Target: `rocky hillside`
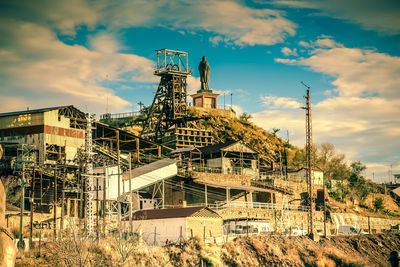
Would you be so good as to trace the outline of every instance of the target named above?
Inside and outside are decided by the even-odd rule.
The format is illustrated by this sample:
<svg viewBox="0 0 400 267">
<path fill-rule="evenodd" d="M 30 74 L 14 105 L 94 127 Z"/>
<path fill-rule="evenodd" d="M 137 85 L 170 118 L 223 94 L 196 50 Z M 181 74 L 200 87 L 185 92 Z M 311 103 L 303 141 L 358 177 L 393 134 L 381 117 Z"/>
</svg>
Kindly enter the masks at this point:
<svg viewBox="0 0 400 267">
<path fill-rule="evenodd" d="M 400 234 L 381 234 L 377 235 L 336 236 L 328 239 L 322 238 L 319 242 L 315 242 L 307 237 L 288 237 L 276 235 L 264 235 L 253 237 L 240 237 L 226 243 L 222 246 L 212 245 L 206 245 L 196 239 L 192 239 L 180 246 L 171 245 L 164 247 L 150 247 L 140 242 L 127 243 L 122 240 L 116 243 L 115 241 L 88 244 L 77 241 L 75 246 L 65 245 L 65 240 L 47 244 L 39 258 L 29 257 L 17 259 L 17 266 L 80 266 L 76 259 L 85 259 L 84 266 L 333 266 L 391 266 L 387 260 L 391 251 L 400 249 Z M 57 250 L 62 250 L 63 254 L 56 254 Z"/>
<path fill-rule="evenodd" d="M 244 116 L 237 117 L 234 113 L 229 110 L 214 110 L 190 107 L 189 112 L 189 116 L 198 117 L 202 119 L 195 121 L 196 127 L 209 130 L 211 131 L 214 138 L 215 143 L 224 142 L 230 140 L 241 140 L 260 153 L 261 159 L 266 163 L 270 163 L 272 160 L 279 163 L 280 159 L 279 153 L 282 153 L 285 142 L 275 134 L 267 131 L 257 126 Z M 127 123 L 124 129 L 130 131 L 135 134 L 139 134 L 141 130 L 141 127 L 137 125 L 134 123 Z M 289 154 L 292 154 L 299 149 L 292 146 L 288 146 Z"/>
<path fill-rule="evenodd" d="M 279 153 L 283 151 L 284 141 L 275 134 L 267 131 L 257 126 L 244 116 L 237 117 L 233 112 L 226 110 L 211 110 L 207 109 L 191 108 L 190 111 L 193 116 L 201 117 L 204 119 L 199 122 L 206 129 L 212 131 L 214 139 L 216 143 L 223 142 L 230 140 L 241 140 L 260 153 L 261 158 L 268 163 L 272 160 L 279 162 Z"/>
</svg>

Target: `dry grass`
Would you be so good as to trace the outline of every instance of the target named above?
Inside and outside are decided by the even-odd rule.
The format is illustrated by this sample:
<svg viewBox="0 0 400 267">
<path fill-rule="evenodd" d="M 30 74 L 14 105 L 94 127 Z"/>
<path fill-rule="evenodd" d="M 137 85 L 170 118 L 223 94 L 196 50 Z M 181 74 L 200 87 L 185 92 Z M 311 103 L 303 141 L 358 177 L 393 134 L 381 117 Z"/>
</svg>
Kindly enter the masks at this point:
<svg viewBox="0 0 400 267">
<path fill-rule="evenodd" d="M 276 235 L 252 237 L 241 237 L 227 243 L 223 246 L 207 246 L 197 239 L 191 239 L 182 246 L 154 247 L 147 246 L 136 239 L 117 238 L 102 240 L 99 244 L 91 243 L 87 240 L 75 240 L 71 237 L 67 237 L 63 240 L 48 244 L 44 258 L 34 260 L 28 258 L 17 260 L 17 266 L 58 266 L 188 266 L 211 266 L 322 266 L 330 267 L 337 266 L 389 266 L 387 258 L 391 250 L 400 249 L 400 234 L 383 234 L 381 235 L 347 236 L 340 236 L 329 239 L 322 239 L 318 244 L 306 237 L 294 237 L 290 238 Z M 126 250 L 120 249 L 124 246 Z"/>
</svg>

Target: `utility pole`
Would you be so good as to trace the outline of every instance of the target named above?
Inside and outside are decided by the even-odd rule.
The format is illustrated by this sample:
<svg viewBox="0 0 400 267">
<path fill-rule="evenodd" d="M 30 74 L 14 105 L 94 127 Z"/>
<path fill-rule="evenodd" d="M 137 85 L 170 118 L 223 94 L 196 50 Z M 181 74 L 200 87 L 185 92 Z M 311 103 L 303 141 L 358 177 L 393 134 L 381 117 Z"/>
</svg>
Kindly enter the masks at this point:
<svg viewBox="0 0 400 267">
<path fill-rule="evenodd" d="M 106 236 L 106 210 L 107 206 L 106 197 L 107 197 L 106 192 L 107 188 L 106 184 L 108 180 L 107 171 L 107 162 L 104 167 L 103 165 L 104 174 L 103 183 L 103 233 L 105 238 Z"/>
<path fill-rule="evenodd" d="M 129 161 L 129 191 L 131 196 L 130 201 L 130 210 L 129 214 L 130 228 L 130 233 L 132 234 L 133 232 L 132 212 L 133 210 L 133 198 L 132 183 L 132 172 L 131 174 L 132 169 L 131 165 L 132 159 L 131 153 L 129 151 L 129 157 L 128 155 Z"/>
<path fill-rule="evenodd" d="M 121 191 L 120 170 L 120 147 L 119 132 L 120 131 L 116 130 L 117 152 L 117 166 L 118 172 L 117 170 L 118 178 L 118 193 L 117 197 L 118 215 L 118 225 L 120 225 L 121 221 L 121 208 L 120 197 Z"/>
<path fill-rule="evenodd" d="M 25 186 L 25 163 L 23 160 L 22 164 L 22 168 L 21 187 L 21 197 L 20 204 L 21 208 L 20 213 L 20 227 L 19 240 L 17 244 L 17 247 L 23 249 L 25 248 L 25 244 L 23 238 L 23 216 L 24 204 Z"/>
<path fill-rule="evenodd" d="M 63 167 L 64 172 L 62 184 L 62 200 L 61 211 L 60 228 L 60 235 L 62 239 L 63 231 L 64 222 L 65 210 L 65 187 L 67 175 L 66 160 L 66 152 L 64 155 L 64 169 Z M 66 142 L 65 140 L 65 146 L 64 146 L 66 149 Z"/>
<path fill-rule="evenodd" d="M 57 167 L 55 167 L 54 172 L 54 211 L 54 215 L 53 220 L 54 220 L 53 224 L 54 228 L 54 240 L 58 239 L 57 238 L 56 234 L 57 230 L 56 231 L 57 223 L 56 225 L 57 213 L 57 171 L 56 173 Z"/>
<path fill-rule="evenodd" d="M 313 212 L 312 179 L 312 165 L 311 161 L 312 159 L 311 155 L 312 151 L 312 121 L 311 110 L 310 91 L 310 87 L 302 82 L 300 83 L 307 88 L 306 92 L 306 96 L 303 97 L 306 99 L 306 106 L 301 108 L 306 110 L 306 168 L 307 172 L 306 175 L 307 179 L 308 197 L 309 212 L 308 215 L 308 223 L 309 233 L 312 238 L 314 233 L 313 224 Z"/>
<path fill-rule="evenodd" d="M 32 193 L 30 201 L 31 205 L 30 216 L 30 229 L 29 244 L 29 248 L 32 248 L 33 246 L 32 240 L 33 238 L 33 216 L 34 200 L 34 196 L 35 186 L 34 182 L 35 176 L 35 168 L 33 168 L 33 172 L 32 176 L 31 185 Z"/>
</svg>

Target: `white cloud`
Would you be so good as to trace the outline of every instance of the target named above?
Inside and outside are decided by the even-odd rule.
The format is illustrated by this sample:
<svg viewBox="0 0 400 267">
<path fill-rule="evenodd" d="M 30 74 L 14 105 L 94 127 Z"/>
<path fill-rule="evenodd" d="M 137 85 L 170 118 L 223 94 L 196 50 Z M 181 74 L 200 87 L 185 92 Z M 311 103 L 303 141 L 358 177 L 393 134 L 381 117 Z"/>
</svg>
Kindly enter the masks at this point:
<svg viewBox="0 0 400 267">
<path fill-rule="evenodd" d="M 20 1 L 8 1 L 7 5 L 2 2 L 3 6 L 0 10 L 0 14 L 2 18 L 8 17 L 12 17 L 16 20 L 20 20 L 45 26 L 51 25 L 51 28 L 56 28 L 62 35 L 75 35 L 77 27 L 85 25 L 90 28 L 94 27 L 98 22 L 100 18 L 98 11 L 93 2 L 84 0 L 74 0 L 62 1 L 44 0 L 36 1 L 22 0 Z"/>
<path fill-rule="evenodd" d="M 400 76 L 400 58 L 375 51 L 355 48 L 349 48 L 337 43 L 329 37 L 322 37 L 316 41 L 308 42 L 309 58 L 285 59 L 275 59 L 276 62 L 280 62 L 285 64 L 306 66 L 312 70 L 333 77 L 333 83 L 336 94 L 327 94 L 325 99 L 317 103 L 313 102 L 313 134 L 315 143 L 331 142 L 340 150 L 346 153 L 351 160 L 360 159 L 369 165 L 368 176 L 370 177 L 373 171 L 378 176 L 383 174 L 379 168 L 374 169 L 374 166 L 392 164 L 396 166 L 400 164 L 400 106 Z M 279 110 L 287 101 L 278 97 L 269 96 L 265 101 L 277 110 L 270 107 L 262 112 L 253 115 L 255 121 L 267 129 L 272 128 L 288 128 L 292 133 L 291 140 L 297 145 L 302 147 L 304 143 L 305 128 L 304 111 L 299 109 L 287 110 Z M 331 40 L 322 42 L 318 40 L 327 40 Z"/>
<path fill-rule="evenodd" d="M 282 53 L 286 56 L 297 56 L 297 48 L 291 49 L 287 47 L 283 47 L 281 50 Z"/>
<path fill-rule="evenodd" d="M 296 25 L 292 22 L 283 17 L 282 13 L 276 10 L 268 9 L 256 9 L 244 6 L 233 1 L 224 1 L 220 0 L 212 1 L 190 1 L 172 2 L 164 0 L 162 1 L 149 1 L 137 2 L 131 1 L 119 2 L 118 4 L 105 2 L 100 6 L 101 12 L 105 20 L 105 24 L 110 28 L 119 29 L 130 27 L 141 26 L 149 27 L 159 25 L 173 29 L 180 30 L 186 30 L 190 32 L 197 31 L 204 31 L 217 34 L 209 39 L 212 43 L 217 44 L 222 41 L 229 44 L 233 43 L 240 46 L 247 45 L 270 45 L 281 42 L 287 37 L 295 34 Z"/>
<path fill-rule="evenodd" d="M 215 45 L 216 47 L 219 43 L 223 42 L 223 38 L 220 36 L 213 36 L 215 37 L 211 37 L 210 36 L 209 41 Z"/>
<path fill-rule="evenodd" d="M 372 30 L 386 34 L 393 34 L 395 35 L 400 33 L 400 6 L 397 0 L 387 0 L 383 1 L 377 0 L 354 0 L 350 1 L 342 0 L 333 1 L 329 0 L 291 0 L 287 1 L 275 0 L 274 3 L 280 6 L 287 6 L 297 8 L 304 8 L 313 9 L 318 11 L 317 15 L 323 16 L 327 16 L 348 21 L 352 23 L 357 24 L 367 30 Z"/>
<path fill-rule="evenodd" d="M 297 109 L 299 108 L 303 105 L 294 99 L 289 97 L 265 96 L 262 96 L 261 99 L 264 105 L 268 106 L 268 108 L 279 109 Z"/>
<path fill-rule="evenodd" d="M 111 113 L 121 111 L 129 106 L 129 102 L 116 95 L 112 89 L 107 88 L 103 85 L 106 80 L 113 81 L 133 81 L 155 82 L 152 72 L 153 62 L 140 56 L 123 54 L 116 52 L 118 45 L 113 38 L 103 33 L 97 38 L 92 38 L 92 43 L 95 50 L 91 50 L 79 45 L 68 45 L 60 41 L 54 32 L 43 26 L 37 24 L 12 21 L 15 26 L 11 29 L 7 29 L 8 19 L 2 19 L 0 29 L 1 35 L 10 37 L 9 44 L 2 44 L 0 50 L 3 55 L 0 59 L 0 70 L 3 75 L 2 80 L 2 87 L 8 89 L 1 93 L 0 106 L 1 111 L 9 111 L 14 109 L 18 106 L 24 110 L 29 102 L 30 108 L 54 105 L 74 104 L 81 108 L 86 108 L 96 113 L 104 111 L 108 99 Z M 14 102 L 7 101 L 9 98 L 18 100 Z"/>
<path fill-rule="evenodd" d="M 92 50 L 93 50 L 100 53 L 106 54 L 110 54 L 117 53 L 121 48 L 117 41 L 116 42 L 116 38 L 104 32 L 105 33 L 98 33 L 97 35 L 90 38 L 90 42 Z"/>
<path fill-rule="evenodd" d="M 200 91 L 201 85 L 200 79 L 199 77 L 189 76 L 187 79 L 187 91 L 188 95 L 195 94 L 199 89 Z"/>
</svg>

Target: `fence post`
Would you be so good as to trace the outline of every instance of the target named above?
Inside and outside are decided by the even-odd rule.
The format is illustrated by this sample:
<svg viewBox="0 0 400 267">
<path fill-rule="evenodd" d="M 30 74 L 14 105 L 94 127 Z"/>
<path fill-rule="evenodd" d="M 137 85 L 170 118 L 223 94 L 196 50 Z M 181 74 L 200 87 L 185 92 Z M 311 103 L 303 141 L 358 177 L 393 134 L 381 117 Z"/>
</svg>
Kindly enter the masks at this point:
<svg viewBox="0 0 400 267">
<path fill-rule="evenodd" d="M 155 226 L 154 233 L 154 246 L 156 246 L 156 228 Z"/>
<path fill-rule="evenodd" d="M 203 242 L 205 243 L 206 230 L 206 226 L 204 224 L 203 229 Z"/>
</svg>

